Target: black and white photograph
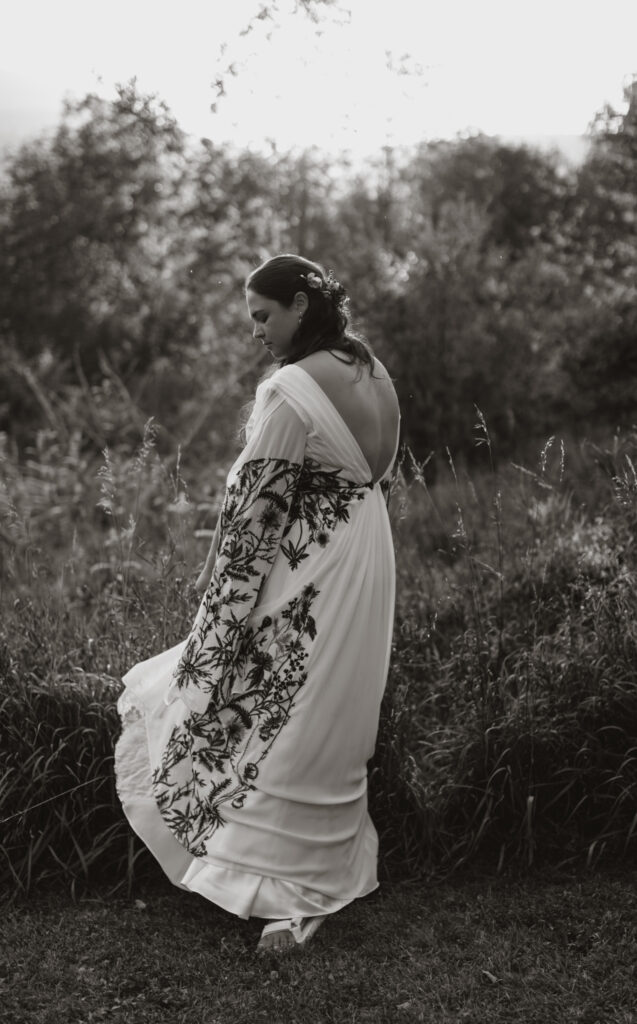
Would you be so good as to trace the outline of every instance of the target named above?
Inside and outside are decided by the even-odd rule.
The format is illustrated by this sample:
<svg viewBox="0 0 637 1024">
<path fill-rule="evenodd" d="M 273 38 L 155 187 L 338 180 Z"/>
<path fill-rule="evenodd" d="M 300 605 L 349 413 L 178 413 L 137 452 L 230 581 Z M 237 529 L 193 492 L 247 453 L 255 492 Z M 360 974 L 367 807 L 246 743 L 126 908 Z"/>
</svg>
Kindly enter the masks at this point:
<svg viewBox="0 0 637 1024">
<path fill-rule="evenodd" d="M 637 1024 L 637 6 L 633 0 L 589 4 L 567 0 L 116 0 L 25 0 L 3 4 L 0 40 L 0 1023 L 13 1024 Z"/>
</svg>

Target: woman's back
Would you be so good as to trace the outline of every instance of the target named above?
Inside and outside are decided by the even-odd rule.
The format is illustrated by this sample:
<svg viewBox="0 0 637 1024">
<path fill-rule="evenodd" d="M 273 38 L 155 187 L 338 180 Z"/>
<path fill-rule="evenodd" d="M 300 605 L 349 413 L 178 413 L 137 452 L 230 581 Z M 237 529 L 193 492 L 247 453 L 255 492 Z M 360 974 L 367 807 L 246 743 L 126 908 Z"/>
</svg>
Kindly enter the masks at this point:
<svg viewBox="0 0 637 1024">
<path fill-rule="evenodd" d="M 374 360 L 373 376 L 366 367 L 361 368 L 358 363 L 350 364 L 337 354 L 323 350 L 307 355 L 296 364 L 312 377 L 332 404 L 359 446 L 369 466 L 374 482 L 383 477 L 390 465 L 395 454 L 397 433 L 399 426 L 399 406 L 391 378 L 378 359 Z"/>
</svg>

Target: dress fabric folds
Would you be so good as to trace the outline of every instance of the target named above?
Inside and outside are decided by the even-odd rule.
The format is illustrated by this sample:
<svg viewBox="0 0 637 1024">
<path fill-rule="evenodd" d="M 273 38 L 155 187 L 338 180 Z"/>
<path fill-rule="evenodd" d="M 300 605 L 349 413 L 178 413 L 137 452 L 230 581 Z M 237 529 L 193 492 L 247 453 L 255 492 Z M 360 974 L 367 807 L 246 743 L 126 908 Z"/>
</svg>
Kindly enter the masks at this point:
<svg viewBox="0 0 637 1024">
<path fill-rule="evenodd" d="M 377 834 L 367 810 L 367 763 L 373 754 L 391 647 L 395 584 L 394 554 L 386 502 L 391 468 L 375 483 L 358 443 L 321 387 L 299 366 L 288 364 L 259 385 L 246 432 L 246 445 L 229 472 L 220 519 L 214 570 L 188 637 L 176 646 L 134 666 L 123 678 L 125 687 L 117 704 L 123 727 L 115 752 L 117 788 L 127 819 L 175 885 L 200 894 L 240 917 L 282 918 L 328 914 L 377 888 Z"/>
</svg>

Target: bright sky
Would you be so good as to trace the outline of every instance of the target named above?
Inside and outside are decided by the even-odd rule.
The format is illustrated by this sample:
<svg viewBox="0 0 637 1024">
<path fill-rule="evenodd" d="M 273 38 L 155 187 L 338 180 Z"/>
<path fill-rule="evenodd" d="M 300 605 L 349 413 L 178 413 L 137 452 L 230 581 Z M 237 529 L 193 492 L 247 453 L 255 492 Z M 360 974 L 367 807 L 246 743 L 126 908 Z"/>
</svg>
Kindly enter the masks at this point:
<svg viewBox="0 0 637 1024">
<path fill-rule="evenodd" d="M 22 0 L 1 0 L 3 29 L 0 44 L 0 142 L 14 142 L 58 122 L 64 95 L 80 98 L 87 90 L 113 96 L 113 85 L 136 76 L 140 90 L 159 93 L 188 132 L 241 145 L 263 146 L 268 138 L 284 149 L 314 144 L 328 150 L 348 149 L 355 155 L 376 151 L 384 144 L 403 144 L 475 130 L 507 136 L 582 134 L 603 102 L 621 104 L 623 86 L 637 70 L 637 0 L 450 0 L 338 0 L 317 26 L 301 11 L 293 14 L 294 0 L 280 0 L 279 25 L 254 20 L 264 0 Z M 227 94 L 214 115 L 209 108 L 216 95 L 211 84 L 233 59 L 239 76 L 227 79 Z M 245 36 L 239 35 L 253 20 L 253 29 Z"/>
</svg>

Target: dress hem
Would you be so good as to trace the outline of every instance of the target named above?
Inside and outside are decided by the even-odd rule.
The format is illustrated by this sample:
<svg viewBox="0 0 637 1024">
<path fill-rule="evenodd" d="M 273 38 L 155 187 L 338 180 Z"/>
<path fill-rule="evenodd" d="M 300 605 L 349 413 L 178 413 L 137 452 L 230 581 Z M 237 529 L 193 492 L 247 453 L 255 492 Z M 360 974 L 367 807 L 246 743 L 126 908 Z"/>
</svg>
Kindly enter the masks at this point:
<svg viewBox="0 0 637 1024">
<path fill-rule="evenodd" d="M 115 749 L 115 770 L 118 794 L 130 826 L 147 847 L 172 884 L 184 891 L 196 893 L 226 911 L 246 920 L 252 917 L 269 920 L 321 916 L 336 912 L 355 900 L 371 893 L 379 886 L 376 877 L 376 834 L 366 831 L 363 842 L 366 849 L 363 861 L 367 868 L 361 873 L 359 890 L 342 897 L 331 896 L 312 887 L 244 868 L 230 867 L 210 857 L 195 857 L 178 841 L 165 824 L 152 793 L 148 759 L 148 737 L 144 712 L 123 715 L 122 732 Z"/>
</svg>

